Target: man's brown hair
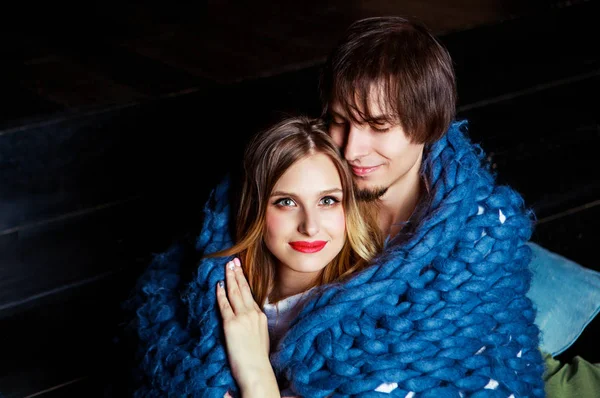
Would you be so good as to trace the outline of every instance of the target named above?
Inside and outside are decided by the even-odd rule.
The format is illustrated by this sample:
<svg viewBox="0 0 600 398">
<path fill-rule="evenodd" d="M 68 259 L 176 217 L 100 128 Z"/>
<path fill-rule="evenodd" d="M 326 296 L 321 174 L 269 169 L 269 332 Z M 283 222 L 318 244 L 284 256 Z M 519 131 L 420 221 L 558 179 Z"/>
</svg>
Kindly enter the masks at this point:
<svg viewBox="0 0 600 398">
<path fill-rule="evenodd" d="M 446 131 L 455 115 L 456 107 L 456 84 L 452 60 L 447 50 L 424 25 L 417 21 L 395 16 L 364 18 L 353 23 L 329 56 L 321 72 L 320 89 L 324 117 L 330 116 L 331 104 L 337 103 L 349 118 L 360 123 L 372 121 L 374 116 L 368 105 L 370 101 L 377 101 L 387 122 L 400 125 L 412 142 L 429 144 L 440 138 Z"/>
</svg>

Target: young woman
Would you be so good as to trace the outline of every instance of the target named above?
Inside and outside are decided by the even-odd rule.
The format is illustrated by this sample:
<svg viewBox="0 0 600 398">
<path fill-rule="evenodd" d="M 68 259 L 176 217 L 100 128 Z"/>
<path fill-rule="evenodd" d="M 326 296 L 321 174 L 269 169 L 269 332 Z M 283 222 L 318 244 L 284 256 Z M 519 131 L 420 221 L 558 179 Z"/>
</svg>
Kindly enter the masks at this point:
<svg viewBox="0 0 600 398">
<path fill-rule="evenodd" d="M 216 290 L 218 305 L 222 318 L 228 359 L 233 376 L 244 396 L 279 396 L 280 392 L 268 356 L 270 349 L 275 347 L 302 307 L 302 303 L 322 286 L 341 281 L 354 272 L 362 269 L 382 247 L 372 205 L 355 202 L 351 175 L 337 148 L 320 121 L 299 117 L 287 119 L 256 135 L 247 147 L 244 159 L 244 175 L 236 226 L 237 243 L 231 248 L 214 253 L 209 257 L 236 256 L 226 264 L 225 281 L 219 281 Z"/>
</svg>

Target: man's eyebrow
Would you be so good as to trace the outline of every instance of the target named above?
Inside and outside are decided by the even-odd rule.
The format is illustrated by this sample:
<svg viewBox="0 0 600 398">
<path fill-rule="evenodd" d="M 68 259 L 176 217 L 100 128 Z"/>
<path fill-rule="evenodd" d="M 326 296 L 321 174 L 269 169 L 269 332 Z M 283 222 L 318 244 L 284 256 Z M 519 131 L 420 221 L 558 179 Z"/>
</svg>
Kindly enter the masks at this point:
<svg viewBox="0 0 600 398">
<path fill-rule="evenodd" d="M 393 119 L 392 116 L 388 115 L 380 114 L 382 115 L 375 115 L 365 120 L 365 122 L 370 123 L 379 124 L 383 124 L 388 123 Z"/>
<path fill-rule="evenodd" d="M 333 109 L 330 109 L 329 112 L 334 116 L 336 116 L 342 118 L 346 118 L 346 116 L 345 116 L 341 113 Z"/>
<path fill-rule="evenodd" d="M 318 193 L 318 196 L 329 195 L 327 194 L 338 193 L 343 193 L 343 190 L 340 188 L 331 188 L 333 189 L 324 190 Z M 280 191 L 274 191 L 271 195 L 271 197 L 276 196 L 289 196 L 293 197 L 298 196 L 295 194 L 290 192 Z"/>
<path fill-rule="evenodd" d="M 382 114 L 377 115 L 372 115 L 371 117 L 365 118 L 360 117 L 356 120 L 359 122 L 371 124 L 382 124 L 391 123 L 394 119 L 393 115 Z M 329 109 L 332 116 L 347 119 L 348 117 L 341 113 L 333 109 Z"/>
</svg>

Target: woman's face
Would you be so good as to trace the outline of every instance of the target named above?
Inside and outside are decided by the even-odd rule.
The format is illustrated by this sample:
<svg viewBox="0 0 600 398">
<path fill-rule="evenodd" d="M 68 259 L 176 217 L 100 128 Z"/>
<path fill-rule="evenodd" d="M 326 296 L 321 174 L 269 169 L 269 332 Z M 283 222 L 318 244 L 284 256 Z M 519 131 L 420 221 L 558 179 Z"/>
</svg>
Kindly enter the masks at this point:
<svg viewBox="0 0 600 398">
<path fill-rule="evenodd" d="M 277 182 L 270 197 L 266 212 L 266 227 L 264 239 L 267 247 L 278 260 L 278 274 L 296 280 L 312 280 L 339 253 L 345 243 L 345 217 L 342 203 L 343 195 L 341 180 L 334 163 L 324 154 L 318 153 L 299 160 L 288 169 Z"/>
</svg>

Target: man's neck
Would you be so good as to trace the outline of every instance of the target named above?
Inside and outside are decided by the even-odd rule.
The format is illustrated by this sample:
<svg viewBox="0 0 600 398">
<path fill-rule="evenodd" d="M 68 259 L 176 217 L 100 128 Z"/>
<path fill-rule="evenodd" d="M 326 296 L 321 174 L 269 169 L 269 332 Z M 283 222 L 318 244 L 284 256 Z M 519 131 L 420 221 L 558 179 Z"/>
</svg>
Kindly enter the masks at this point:
<svg viewBox="0 0 600 398">
<path fill-rule="evenodd" d="M 405 175 L 390 186 L 384 196 L 380 199 L 379 224 L 381 230 L 385 236 L 395 236 L 402 228 L 405 223 L 409 220 L 420 200 L 422 192 L 422 184 L 420 172 L 422 161 L 422 154 L 419 159 L 415 164 Z"/>
</svg>

